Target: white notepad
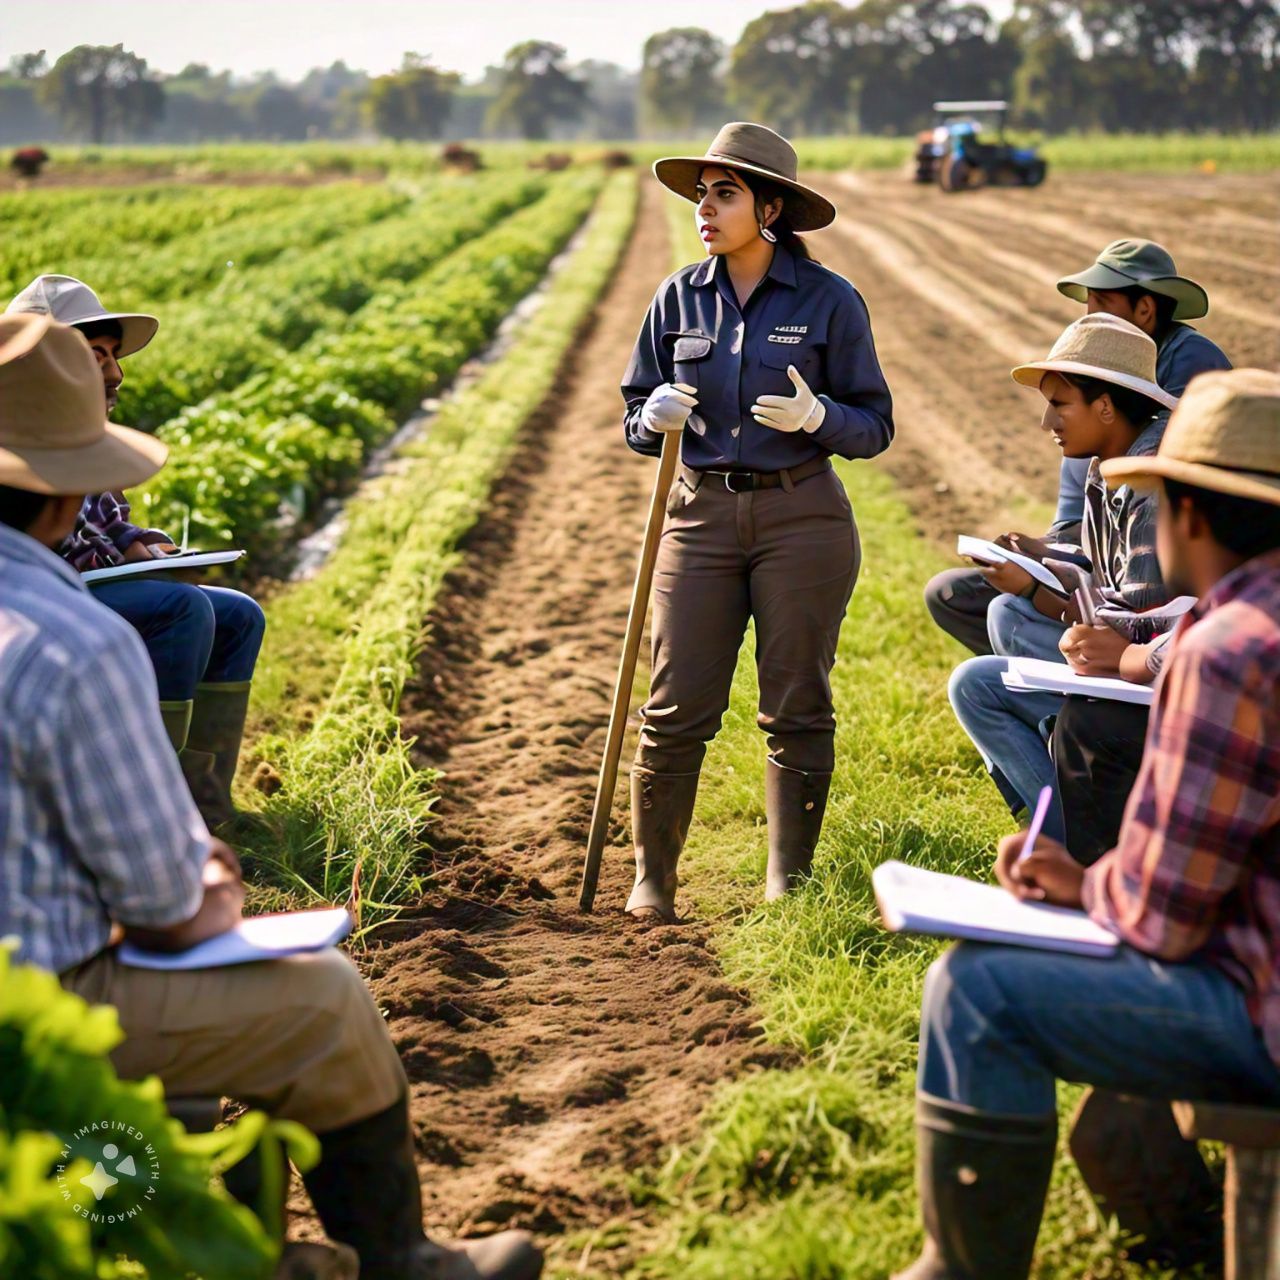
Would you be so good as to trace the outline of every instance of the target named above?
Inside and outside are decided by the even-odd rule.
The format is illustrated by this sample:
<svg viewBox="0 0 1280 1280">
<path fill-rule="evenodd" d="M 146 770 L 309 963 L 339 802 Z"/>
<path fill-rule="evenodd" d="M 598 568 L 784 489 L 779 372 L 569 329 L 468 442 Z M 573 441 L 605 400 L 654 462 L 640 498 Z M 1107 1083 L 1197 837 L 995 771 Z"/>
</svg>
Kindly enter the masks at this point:
<svg viewBox="0 0 1280 1280">
<path fill-rule="evenodd" d="M 224 550 L 200 552 L 181 552 L 152 559 L 86 571 L 81 575 L 86 584 L 174 569 L 197 569 L 232 563 L 246 554 L 241 550 Z"/>
<path fill-rule="evenodd" d="M 1047 660 L 1016 657 L 1008 659 L 1008 670 L 1002 674 L 1002 681 L 1011 691 L 1046 692 L 1086 696 L 1147 706 L 1152 704 L 1154 697 L 1154 686 L 1134 683 L 1120 678 L 1083 676 L 1077 673 L 1064 663 L 1057 663 Z"/>
<path fill-rule="evenodd" d="M 967 535 L 960 535 L 957 540 L 957 553 L 963 557 L 988 565 L 997 565 L 1007 562 L 1017 565 L 1043 586 L 1063 596 L 1067 594 L 1066 588 L 1053 572 L 1032 558 L 987 540 Z"/>
<path fill-rule="evenodd" d="M 888 861 L 872 871 L 873 886 L 884 924 L 888 930 L 1012 945 L 1099 957 L 1111 957 L 1121 945 L 1119 939 L 1096 923 L 1083 911 L 1020 901 L 1002 888 L 914 867 L 899 861 Z"/>
<path fill-rule="evenodd" d="M 122 964 L 133 967 L 162 970 L 185 970 L 225 967 L 325 949 L 334 946 L 351 932 L 352 918 L 344 907 L 262 915 L 249 918 L 228 932 L 177 953 L 149 951 L 127 942 L 119 946 L 118 957 Z"/>
</svg>

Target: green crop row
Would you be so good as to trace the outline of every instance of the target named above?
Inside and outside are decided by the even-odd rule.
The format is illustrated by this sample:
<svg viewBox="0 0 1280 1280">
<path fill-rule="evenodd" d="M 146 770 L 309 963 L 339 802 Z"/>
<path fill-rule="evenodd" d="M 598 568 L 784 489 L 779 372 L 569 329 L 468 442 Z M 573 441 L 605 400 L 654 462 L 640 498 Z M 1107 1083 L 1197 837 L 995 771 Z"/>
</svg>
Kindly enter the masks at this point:
<svg viewBox="0 0 1280 1280">
<path fill-rule="evenodd" d="M 225 388 L 239 387 L 255 375 L 275 372 L 297 348 L 319 331 L 343 327 L 347 315 L 367 303 L 386 281 L 405 280 L 422 273 L 456 248 L 543 191 L 546 182 L 532 175 L 508 174 L 428 182 L 403 212 L 354 229 L 309 250 L 289 251 L 270 264 L 231 276 L 195 301 L 164 310 L 160 335 L 152 345 L 130 361 L 118 420 L 149 431 Z M 226 407 L 231 401 L 226 398 L 201 410 Z"/>
<path fill-rule="evenodd" d="M 160 246 L 131 246 L 127 239 L 117 245 L 99 244 L 94 255 L 70 259 L 71 272 L 86 280 L 115 307 L 150 309 L 164 300 L 184 298 L 210 288 L 253 267 L 273 260 L 284 253 L 317 245 L 354 228 L 365 226 L 406 207 L 409 194 L 386 186 L 342 185 L 297 190 L 285 204 L 224 219 L 204 230 Z M 37 271 L 67 270 L 68 257 L 63 255 L 55 239 L 34 264 Z"/>
<path fill-rule="evenodd" d="M 384 440 L 423 398 L 446 383 L 519 299 L 535 285 L 551 256 L 580 222 L 601 180 L 596 174 L 560 179 L 542 198 L 452 254 L 413 282 L 388 282 L 344 328 L 324 331 L 291 356 L 276 373 L 252 380 L 229 396 L 204 403 L 167 424 L 160 433 L 173 449 L 169 466 L 135 496 L 135 509 L 145 513 L 146 524 L 180 528 L 185 516 L 197 544 L 235 543 L 255 552 L 269 551 L 282 540 L 278 518 L 283 503 L 302 511 L 356 471 L 369 448 Z"/>
<path fill-rule="evenodd" d="M 554 386 L 566 353 L 614 269 L 633 222 L 637 187 L 632 174 L 611 178 L 579 243 L 503 356 L 438 412 L 427 433 L 401 450 L 396 468 L 348 507 L 345 532 L 334 554 L 316 576 L 281 593 L 269 603 L 267 640 L 255 686 L 254 721 L 278 731 L 257 742 L 251 755 L 278 774 L 281 784 L 263 814 L 268 831 L 251 844 L 248 859 L 262 898 L 264 884 L 292 893 L 342 900 L 359 865 L 365 900 L 365 925 L 411 898 L 417 882 L 421 827 L 430 803 L 431 776 L 413 768 L 398 717 L 400 696 L 416 655 L 423 624 L 446 574 L 458 562 L 460 542 L 486 508 L 492 486 L 514 452 L 520 430 Z M 574 184 L 572 200 L 538 210 L 543 265 L 583 211 L 594 186 Z"/>
</svg>

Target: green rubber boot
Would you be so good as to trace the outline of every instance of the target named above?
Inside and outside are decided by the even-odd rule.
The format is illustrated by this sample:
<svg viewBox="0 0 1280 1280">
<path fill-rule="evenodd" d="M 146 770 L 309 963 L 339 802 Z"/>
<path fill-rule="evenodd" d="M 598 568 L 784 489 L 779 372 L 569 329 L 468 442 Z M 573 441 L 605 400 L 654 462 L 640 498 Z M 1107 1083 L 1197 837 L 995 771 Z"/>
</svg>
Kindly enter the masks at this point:
<svg viewBox="0 0 1280 1280">
<path fill-rule="evenodd" d="M 175 751 L 181 753 L 187 742 L 193 714 L 193 704 L 192 700 L 178 701 L 163 701 L 159 702 L 161 718 L 170 741 Z"/>
<path fill-rule="evenodd" d="M 183 771 L 196 804 L 209 827 L 213 830 L 240 817 L 231 797 L 247 715 L 251 681 L 198 684 L 185 749 L 181 756 Z"/>
</svg>

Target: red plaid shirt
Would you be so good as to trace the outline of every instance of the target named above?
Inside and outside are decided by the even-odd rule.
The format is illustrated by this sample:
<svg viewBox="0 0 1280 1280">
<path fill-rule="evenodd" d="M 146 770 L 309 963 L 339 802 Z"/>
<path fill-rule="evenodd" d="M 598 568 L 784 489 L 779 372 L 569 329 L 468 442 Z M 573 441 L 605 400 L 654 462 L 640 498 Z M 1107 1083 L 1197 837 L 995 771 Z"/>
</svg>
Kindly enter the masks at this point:
<svg viewBox="0 0 1280 1280">
<path fill-rule="evenodd" d="M 1254 558 L 1223 578 L 1180 624 L 1171 641 L 1152 712 L 1142 765 L 1127 807 L 1117 846 L 1086 872 L 1083 900 L 1091 915 L 1137 949 L 1165 960 L 1204 959 L 1218 966 L 1243 987 L 1273 1059 L 1280 1063 L 1280 550 Z"/>
</svg>

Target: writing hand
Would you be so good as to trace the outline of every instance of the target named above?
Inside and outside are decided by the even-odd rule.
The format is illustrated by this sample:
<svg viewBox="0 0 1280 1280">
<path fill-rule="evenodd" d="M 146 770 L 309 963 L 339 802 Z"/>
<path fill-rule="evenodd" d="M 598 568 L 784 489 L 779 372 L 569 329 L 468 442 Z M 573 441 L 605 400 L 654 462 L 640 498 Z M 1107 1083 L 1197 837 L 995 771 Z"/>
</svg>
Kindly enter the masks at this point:
<svg viewBox="0 0 1280 1280">
<path fill-rule="evenodd" d="M 1033 849 L 1026 857 L 1021 857 L 1026 833 L 1018 833 L 1002 839 L 999 845 L 995 869 L 999 883 L 1016 898 L 1026 901 L 1040 901 L 1060 906 L 1081 907 L 1084 867 L 1073 858 L 1061 843 L 1043 835 L 1039 836 Z"/>
</svg>

